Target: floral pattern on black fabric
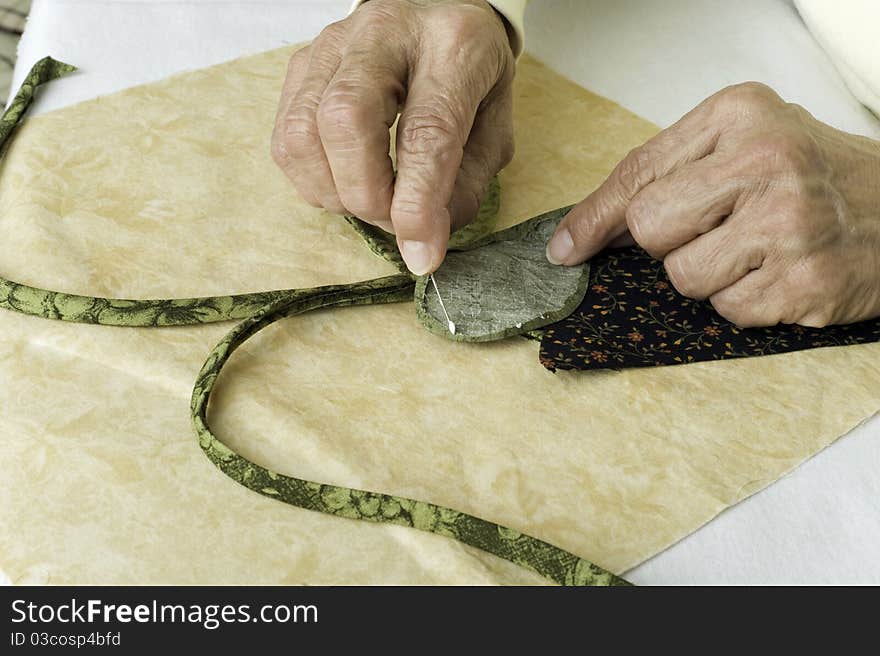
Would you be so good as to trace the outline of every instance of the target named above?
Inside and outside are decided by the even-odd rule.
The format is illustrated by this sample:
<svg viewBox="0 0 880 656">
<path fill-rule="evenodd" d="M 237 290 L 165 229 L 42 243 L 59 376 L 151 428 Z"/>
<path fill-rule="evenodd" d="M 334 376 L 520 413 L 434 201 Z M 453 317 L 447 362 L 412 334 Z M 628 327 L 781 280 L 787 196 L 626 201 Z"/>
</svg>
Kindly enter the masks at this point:
<svg viewBox="0 0 880 656">
<path fill-rule="evenodd" d="M 587 294 L 580 306 L 568 317 L 545 328 L 541 342 L 540 361 L 547 369 L 614 369 L 682 364 L 711 360 L 768 355 L 812 348 L 858 344 L 880 341 L 880 318 L 849 325 L 819 329 L 783 324 L 774 327 L 742 329 L 721 317 L 708 302 L 689 299 L 678 293 L 669 281 L 662 264 L 638 248 L 605 251 L 591 260 L 591 276 Z"/>
</svg>

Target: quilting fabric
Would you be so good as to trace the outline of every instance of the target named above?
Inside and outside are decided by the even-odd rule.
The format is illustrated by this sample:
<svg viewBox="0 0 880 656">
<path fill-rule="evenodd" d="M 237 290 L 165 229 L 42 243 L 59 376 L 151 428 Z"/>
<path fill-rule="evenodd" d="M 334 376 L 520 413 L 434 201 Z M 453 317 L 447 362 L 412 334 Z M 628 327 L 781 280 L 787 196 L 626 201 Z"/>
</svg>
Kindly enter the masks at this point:
<svg viewBox="0 0 880 656">
<path fill-rule="evenodd" d="M 593 258 L 589 289 L 582 302 L 574 312 L 543 330 L 539 360 L 548 369 L 620 369 L 632 367 L 674 365 L 696 362 L 778 354 L 806 349 L 853 345 L 880 341 L 880 319 L 819 329 L 792 325 L 741 329 L 718 314 L 709 302 L 690 299 L 677 292 L 666 274 L 663 264 L 638 247 L 617 250 L 606 250 Z"/>
<path fill-rule="evenodd" d="M 221 442 L 250 462 L 278 474 L 450 507 L 552 544 L 619 574 L 698 528 L 727 507 L 776 480 L 878 409 L 880 343 L 802 351 L 767 357 L 607 372 L 551 374 L 537 364 L 538 343 L 518 338 L 473 345 L 436 337 L 419 322 L 411 301 L 314 310 L 267 325 L 238 347 L 215 378 L 207 410 L 208 427 Z M 218 322 L 136 329 L 48 320 L 0 310 L 0 427 L 0 567 L 13 582 L 228 584 L 546 583 L 546 577 L 458 541 L 391 523 L 350 521 L 294 507 L 243 486 L 209 465 L 192 434 L 192 382 L 231 326 Z M 168 78 L 29 119 L 20 125 L 0 165 L 0 268 L 4 277 L 31 287 L 91 297 L 139 299 L 188 298 L 323 287 L 394 276 L 398 268 L 373 254 L 343 219 L 306 205 L 272 161 L 267 148 L 291 46 Z M 600 184 L 624 154 L 656 133 L 657 127 L 562 78 L 527 55 L 520 59 L 514 84 L 517 157 L 499 176 L 503 192 L 496 224 L 498 230 L 579 200 Z M 325 497 L 345 513 L 348 501 Z"/>
</svg>

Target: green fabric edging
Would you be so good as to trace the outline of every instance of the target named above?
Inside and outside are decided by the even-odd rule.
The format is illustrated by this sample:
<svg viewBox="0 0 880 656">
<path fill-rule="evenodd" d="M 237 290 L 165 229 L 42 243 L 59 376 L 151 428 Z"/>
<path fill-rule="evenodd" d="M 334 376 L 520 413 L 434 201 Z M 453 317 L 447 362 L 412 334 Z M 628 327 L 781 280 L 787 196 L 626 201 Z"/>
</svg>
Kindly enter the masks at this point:
<svg viewBox="0 0 880 656">
<path fill-rule="evenodd" d="M 81 296 L 37 288 L 0 278 L 0 307 L 25 314 L 59 320 L 115 326 L 144 327 L 184 325 L 243 319 L 212 349 L 195 382 L 191 404 L 193 425 L 203 452 L 225 475 L 254 492 L 298 507 L 340 517 L 408 526 L 451 538 L 493 554 L 534 571 L 561 585 L 629 585 L 625 580 L 569 552 L 509 528 L 455 510 L 420 501 L 304 480 L 276 473 L 239 455 L 213 434 L 206 419 L 210 397 L 222 367 L 237 348 L 257 332 L 276 321 L 321 308 L 399 302 L 411 299 L 417 282 L 411 274 L 403 274 L 352 284 L 200 298 L 129 300 Z M 76 69 L 72 66 L 47 57 L 36 63 L 0 120 L 0 150 L 4 147 L 30 105 L 37 87 Z M 375 243 L 359 229 L 375 251 L 392 261 L 395 249 L 381 248 L 382 240 L 373 235 Z M 477 239 L 466 247 L 475 248 L 492 237 L 480 237 L 481 226 L 465 234 L 468 241 Z M 489 197 L 488 206 L 497 208 L 497 183 Z"/>
</svg>

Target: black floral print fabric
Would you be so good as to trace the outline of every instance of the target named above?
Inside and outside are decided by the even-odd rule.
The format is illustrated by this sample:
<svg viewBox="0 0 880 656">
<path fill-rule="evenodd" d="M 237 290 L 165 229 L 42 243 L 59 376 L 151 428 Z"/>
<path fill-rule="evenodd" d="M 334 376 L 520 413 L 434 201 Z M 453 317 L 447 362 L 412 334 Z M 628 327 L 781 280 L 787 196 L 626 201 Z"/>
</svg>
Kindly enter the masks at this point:
<svg viewBox="0 0 880 656">
<path fill-rule="evenodd" d="M 540 361 L 547 369 L 615 369 L 683 364 L 702 361 L 768 355 L 812 348 L 858 344 L 880 341 L 880 319 L 819 329 L 783 324 L 774 327 L 741 329 L 719 315 L 708 301 L 688 299 L 677 292 L 669 281 L 662 264 L 638 248 L 605 251 L 592 259 L 588 292 L 580 306 L 568 317 L 547 327 L 541 338 Z"/>
</svg>

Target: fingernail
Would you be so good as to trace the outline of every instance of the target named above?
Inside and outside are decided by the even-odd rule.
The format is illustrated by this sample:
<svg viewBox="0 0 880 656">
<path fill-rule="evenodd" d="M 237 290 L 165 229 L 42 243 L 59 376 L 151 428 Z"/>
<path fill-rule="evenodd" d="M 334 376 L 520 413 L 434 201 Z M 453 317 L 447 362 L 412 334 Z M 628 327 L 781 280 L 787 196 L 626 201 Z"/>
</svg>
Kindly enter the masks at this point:
<svg viewBox="0 0 880 656">
<path fill-rule="evenodd" d="M 431 249 L 425 242 L 410 240 L 401 240 L 400 247 L 401 254 L 410 271 L 416 275 L 425 275 L 431 271 L 433 260 Z"/>
<path fill-rule="evenodd" d="M 574 248 L 574 242 L 568 229 L 563 228 L 556 233 L 548 243 L 546 251 L 546 256 L 549 262 L 556 265 L 562 264 L 570 255 Z"/>
</svg>

